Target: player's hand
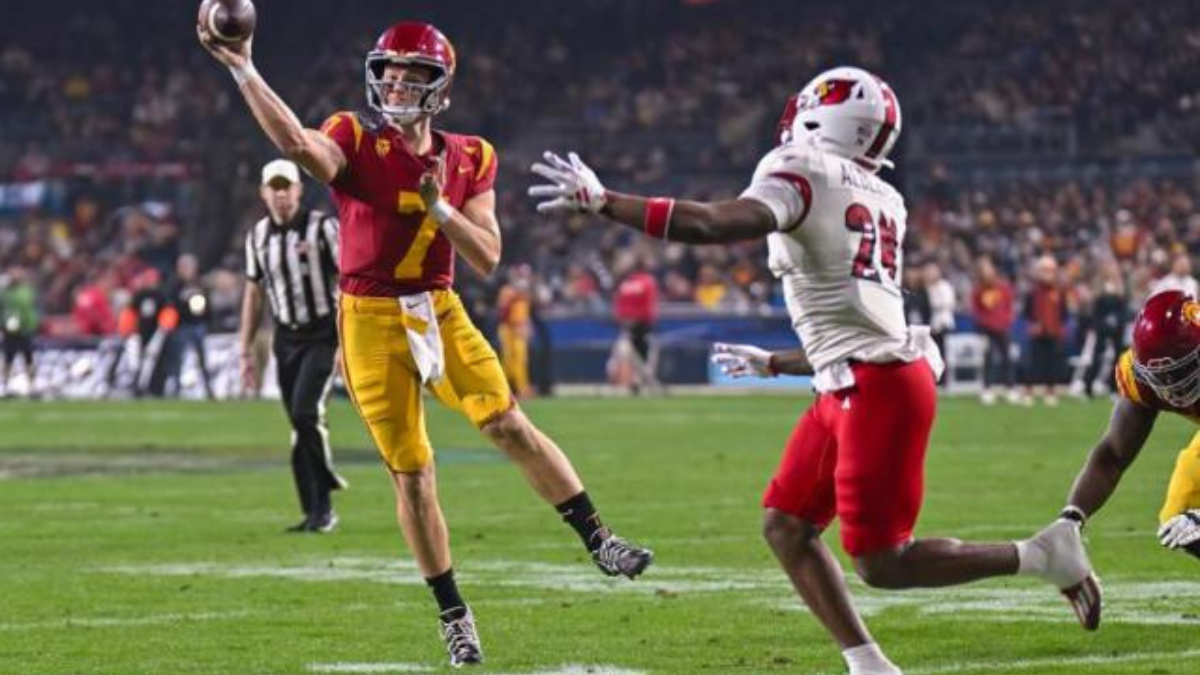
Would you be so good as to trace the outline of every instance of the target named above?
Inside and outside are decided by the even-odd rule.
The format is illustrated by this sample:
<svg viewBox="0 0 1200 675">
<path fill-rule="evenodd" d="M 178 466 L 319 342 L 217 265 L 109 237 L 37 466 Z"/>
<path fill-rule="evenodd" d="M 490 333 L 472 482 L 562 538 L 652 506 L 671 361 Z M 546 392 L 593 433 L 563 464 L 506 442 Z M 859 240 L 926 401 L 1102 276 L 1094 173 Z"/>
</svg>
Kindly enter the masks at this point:
<svg viewBox="0 0 1200 675">
<path fill-rule="evenodd" d="M 771 364 L 772 356 L 771 352 L 752 345 L 715 343 L 711 357 L 712 362 L 719 367 L 722 372 L 729 377 L 740 378 L 752 376 L 761 377 L 775 377 L 777 373 Z"/>
<path fill-rule="evenodd" d="M 245 68 L 251 62 L 252 44 L 252 36 L 245 40 L 234 43 L 220 42 L 213 37 L 206 27 L 198 24 L 197 31 L 199 41 L 204 47 L 217 61 L 230 68 L 237 69 Z"/>
<path fill-rule="evenodd" d="M 1192 509 L 1175 516 L 1162 525 L 1157 533 L 1161 544 L 1165 547 L 1173 549 L 1184 548 L 1200 541 L 1200 509 Z"/>
<path fill-rule="evenodd" d="M 527 190 L 530 197 L 542 200 L 537 205 L 537 210 L 542 213 L 586 212 L 595 214 L 600 212 L 607 200 L 606 191 L 593 170 L 584 163 L 575 152 L 570 152 L 567 161 L 552 152 L 546 151 L 543 156 L 545 163 L 538 162 L 531 165 L 531 171 L 547 180 L 549 184 L 534 185 Z"/>
<path fill-rule="evenodd" d="M 438 165 L 434 168 L 427 171 L 421 175 L 419 185 L 419 193 L 424 204 L 427 210 L 431 210 L 437 202 L 441 200 L 442 196 L 442 185 L 439 177 L 441 164 L 439 160 Z"/>
<path fill-rule="evenodd" d="M 257 390 L 258 386 L 258 379 L 255 365 L 255 360 L 253 354 L 248 352 L 240 353 L 239 361 L 241 378 L 244 390 L 250 392 Z"/>
</svg>

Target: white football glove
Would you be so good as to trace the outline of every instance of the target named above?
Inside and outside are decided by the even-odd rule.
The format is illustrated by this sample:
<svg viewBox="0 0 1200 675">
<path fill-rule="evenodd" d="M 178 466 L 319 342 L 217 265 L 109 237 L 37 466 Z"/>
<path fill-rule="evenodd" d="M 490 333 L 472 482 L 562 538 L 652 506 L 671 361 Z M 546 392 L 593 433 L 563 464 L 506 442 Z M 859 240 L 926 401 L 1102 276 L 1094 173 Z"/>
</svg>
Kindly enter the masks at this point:
<svg viewBox="0 0 1200 675">
<path fill-rule="evenodd" d="M 1175 516 L 1162 525 L 1157 533 L 1162 545 L 1172 549 L 1184 548 L 1200 540 L 1200 509 L 1192 509 Z"/>
<path fill-rule="evenodd" d="M 776 373 L 771 366 L 771 352 L 752 345 L 714 343 L 711 358 L 712 362 L 726 375 L 735 378 L 754 376 L 759 377 L 775 377 Z"/>
<path fill-rule="evenodd" d="M 546 163 L 536 162 L 531 167 L 532 172 L 548 180 L 550 184 L 534 185 L 528 189 L 529 196 L 544 200 L 537 203 L 537 210 L 542 213 L 585 212 L 596 214 L 602 209 L 606 202 L 606 191 L 593 170 L 584 163 L 575 152 L 569 152 L 567 161 L 552 152 L 546 151 L 543 155 Z"/>
</svg>

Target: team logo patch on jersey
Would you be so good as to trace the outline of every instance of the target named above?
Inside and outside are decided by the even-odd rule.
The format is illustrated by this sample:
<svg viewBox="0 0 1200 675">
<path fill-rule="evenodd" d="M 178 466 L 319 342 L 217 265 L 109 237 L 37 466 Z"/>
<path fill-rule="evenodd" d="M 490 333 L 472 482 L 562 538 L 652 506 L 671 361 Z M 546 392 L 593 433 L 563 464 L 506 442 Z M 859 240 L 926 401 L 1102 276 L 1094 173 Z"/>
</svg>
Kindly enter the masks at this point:
<svg viewBox="0 0 1200 675">
<path fill-rule="evenodd" d="M 1183 304 L 1182 311 L 1184 319 L 1190 322 L 1194 325 L 1200 325 L 1200 303 L 1193 301 L 1188 301 Z"/>
<path fill-rule="evenodd" d="M 389 140 L 385 138 L 380 138 L 376 140 L 375 146 L 375 150 L 378 156 L 382 158 L 387 156 L 391 150 L 391 144 Z"/>
</svg>

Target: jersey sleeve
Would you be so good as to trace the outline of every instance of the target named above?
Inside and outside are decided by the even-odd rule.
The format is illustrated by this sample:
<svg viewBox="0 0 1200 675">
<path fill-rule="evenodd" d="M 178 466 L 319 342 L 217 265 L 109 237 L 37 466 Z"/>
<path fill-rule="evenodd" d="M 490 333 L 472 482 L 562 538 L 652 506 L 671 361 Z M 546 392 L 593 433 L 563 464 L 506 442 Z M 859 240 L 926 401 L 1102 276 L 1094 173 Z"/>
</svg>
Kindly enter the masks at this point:
<svg viewBox="0 0 1200 675">
<path fill-rule="evenodd" d="M 480 137 L 472 137 L 467 144 L 468 152 L 475 157 L 475 172 L 467 192 L 468 199 L 493 189 L 498 171 L 498 158 L 492 144 Z"/>
<path fill-rule="evenodd" d="M 331 116 L 320 126 L 320 132 L 334 141 L 342 151 L 347 161 L 346 167 L 342 171 L 333 181 L 335 187 L 343 188 L 352 186 L 356 178 L 356 158 L 363 142 L 364 130 L 362 124 L 354 113 L 342 111 Z"/>
<path fill-rule="evenodd" d="M 777 229 L 781 231 L 791 231 L 801 226 L 811 210 L 814 196 L 814 185 L 822 184 L 821 178 L 823 171 L 816 159 L 799 149 L 780 148 L 765 156 L 757 168 L 751 183 L 739 196 L 757 201 L 765 205 L 774 215 Z"/>
<path fill-rule="evenodd" d="M 254 251 L 254 245 L 253 245 L 256 228 L 253 228 L 247 233 L 245 241 L 245 272 L 247 279 L 253 282 L 259 282 L 262 278 L 263 274 L 257 258 Z"/>
<path fill-rule="evenodd" d="M 1115 379 L 1119 395 L 1123 398 L 1144 406 L 1149 406 L 1142 395 L 1134 375 L 1132 351 L 1127 349 L 1117 361 L 1115 368 Z"/>
</svg>

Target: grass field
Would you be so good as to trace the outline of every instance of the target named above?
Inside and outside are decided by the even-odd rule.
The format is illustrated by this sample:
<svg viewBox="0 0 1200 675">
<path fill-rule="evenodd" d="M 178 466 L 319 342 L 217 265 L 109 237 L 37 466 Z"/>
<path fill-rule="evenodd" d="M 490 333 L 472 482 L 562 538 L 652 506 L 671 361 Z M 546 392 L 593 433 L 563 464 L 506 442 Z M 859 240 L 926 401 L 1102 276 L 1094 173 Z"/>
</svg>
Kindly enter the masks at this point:
<svg viewBox="0 0 1200 675">
<path fill-rule="evenodd" d="M 338 462 L 353 486 L 336 501 L 343 525 L 332 536 L 284 535 L 281 528 L 298 520 L 287 464 L 287 428 L 275 403 L 199 404 L 153 403 L 40 404 L 5 401 L 0 410 L 0 675 L 447 673 L 432 602 L 397 533 L 389 484 L 352 410 L 340 401 L 330 414 Z M 604 517 L 623 534 L 656 549 L 658 564 L 639 582 L 607 580 L 586 560 L 572 532 L 525 486 L 518 473 L 455 414 L 431 409 L 443 502 L 451 528 L 461 585 L 479 620 L 490 675 L 834 674 L 843 672 L 839 655 L 799 603 L 759 537 L 759 495 L 804 399 L 749 398 L 579 399 L 535 401 L 526 408 L 572 455 Z M 1193 429 L 1179 420 L 1165 418 L 1116 498 L 1089 528 L 1090 546 L 1108 593 L 1106 623 L 1097 634 L 1083 634 L 1060 598 L 1039 583 L 1021 578 L 935 591 L 875 592 L 853 585 L 877 637 L 909 675 L 985 673 L 1191 674 L 1200 660 L 1200 562 L 1157 547 L 1154 518 L 1173 458 Z M 927 496 L 919 532 L 989 539 L 1024 537 L 1055 514 L 1084 454 L 1106 422 L 1110 404 L 1068 402 L 1055 409 L 983 408 L 972 400 L 943 401 L 929 461 Z"/>
</svg>

